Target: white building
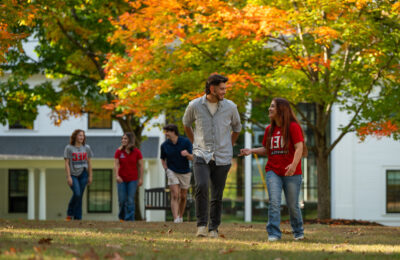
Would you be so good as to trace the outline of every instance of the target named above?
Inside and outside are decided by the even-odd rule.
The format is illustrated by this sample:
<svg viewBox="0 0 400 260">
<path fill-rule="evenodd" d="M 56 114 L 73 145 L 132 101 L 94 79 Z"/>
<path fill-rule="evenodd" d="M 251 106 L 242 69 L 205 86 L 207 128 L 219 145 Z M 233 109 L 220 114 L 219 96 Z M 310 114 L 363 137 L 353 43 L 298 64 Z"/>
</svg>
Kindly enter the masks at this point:
<svg viewBox="0 0 400 260">
<path fill-rule="evenodd" d="M 332 218 L 356 219 L 374 221 L 386 225 L 400 226 L 400 142 L 387 138 L 378 139 L 373 137 L 368 137 L 362 144 L 354 134 L 348 134 L 344 138 L 333 150 L 331 156 L 332 210 Z M 331 118 L 332 130 L 331 128 L 332 139 L 335 139 L 339 134 L 337 128 L 340 124 L 344 125 L 349 119 L 348 114 L 335 109 Z"/>
<path fill-rule="evenodd" d="M 117 122 L 105 121 L 95 121 L 87 115 L 77 118 L 72 118 L 58 126 L 54 126 L 49 118 L 50 110 L 46 107 L 40 107 L 38 116 L 34 123 L 33 129 L 13 128 L 18 126 L 0 126 L 0 218 L 49 219 L 62 219 L 66 217 L 66 208 L 72 192 L 66 183 L 63 154 L 64 148 L 69 141 L 69 137 L 74 130 L 79 128 L 86 132 L 87 142 L 91 147 L 94 153 L 92 161 L 93 169 L 93 184 L 86 189 L 83 200 L 83 219 L 92 220 L 118 220 L 118 202 L 115 178 L 113 172 L 114 152 L 120 144 L 121 137 L 123 132 Z M 157 128 L 148 128 L 143 132 L 147 138 L 142 144 L 141 149 L 144 159 L 144 184 L 140 189 L 141 212 L 144 213 L 143 194 L 144 188 L 164 186 L 165 180 L 164 175 L 160 175 L 159 150 L 159 146 L 163 138 L 162 132 Z M 165 219 L 165 212 L 147 212 L 147 220 L 161 220 Z M 162 117 L 158 119 L 164 121 Z"/>
</svg>

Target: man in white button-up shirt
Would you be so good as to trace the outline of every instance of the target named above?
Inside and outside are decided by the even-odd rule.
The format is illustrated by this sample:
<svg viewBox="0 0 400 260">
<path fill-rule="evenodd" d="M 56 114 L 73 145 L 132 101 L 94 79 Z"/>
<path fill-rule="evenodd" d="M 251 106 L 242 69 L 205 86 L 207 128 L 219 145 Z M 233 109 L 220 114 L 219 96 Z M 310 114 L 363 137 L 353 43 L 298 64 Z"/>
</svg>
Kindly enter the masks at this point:
<svg viewBox="0 0 400 260">
<path fill-rule="evenodd" d="M 196 187 L 196 196 L 197 236 L 205 236 L 218 237 L 218 227 L 221 221 L 222 197 L 227 175 L 231 165 L 233 149 L 232 147 L 240 134 L 241 128 L 240 117 L 236 105 L 231 101 L 223 98 L 226 92 L 226 83 L 228 79 L 222 75 L 214 74 L 208 78 L 206 85 L 206 95 L 191 101 L 186 109 L 183 119 L 183 123 L 185 131 L 189 139 L 193 144 L 193 152 L 194 156 L 193 165 L 193 169 Z M 208 201 L 209 180 L 211 180 L 210 222 L 208 228 L 209 233 L 207 233 L 208 215 L 209 202 Z M 194 133 L 192 126 L 195 123 Z"/>
</svg>

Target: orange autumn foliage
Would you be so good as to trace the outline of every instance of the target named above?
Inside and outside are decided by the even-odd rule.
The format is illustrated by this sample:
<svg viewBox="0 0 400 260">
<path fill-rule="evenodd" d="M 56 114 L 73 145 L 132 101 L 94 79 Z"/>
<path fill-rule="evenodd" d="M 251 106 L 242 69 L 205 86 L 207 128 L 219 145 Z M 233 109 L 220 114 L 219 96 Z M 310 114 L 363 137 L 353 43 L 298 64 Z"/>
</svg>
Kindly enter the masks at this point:
<svg viewBox="0 0 400 260">
<path fill-rule="evenodd" d="M 390 137 L 393 133 L 398 132 L 400 131 L 400 130 L 399 126 L 393 123 L 389 120 L 388 121 L 380 122 L 371 122 L 361 127 L 357 130 L 357 134 L 360 138 L 361 142 L 365 140 L 367 136 L 374 136 L 378 138 L 378 139 L 384 137 Z"/>
</svg>

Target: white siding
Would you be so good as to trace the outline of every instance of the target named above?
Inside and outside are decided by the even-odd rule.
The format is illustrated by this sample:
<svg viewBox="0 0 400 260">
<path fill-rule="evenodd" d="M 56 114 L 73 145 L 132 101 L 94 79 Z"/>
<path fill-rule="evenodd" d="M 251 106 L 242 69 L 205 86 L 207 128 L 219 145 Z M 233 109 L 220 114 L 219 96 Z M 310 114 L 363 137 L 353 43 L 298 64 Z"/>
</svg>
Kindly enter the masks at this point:
<svg viewBox="0 0 400 260">
<path fill-rule="evenodd" d="M 395 225 L 400 226 L 400 214 L 386 214 L 386 169 L 400 169 L 400 142 L 387 138 L 378 139 L 374 137 L 368 137 L 364 142 L 360 142 L 354 133 L 345 136 L 343 139 L 331 153 L 332 195 L 332 218 L 358 219 L 378 222 L 387 225 Z M 345 113 L 340 111 L 335 107 L 332 117 L 332 141 L 340 134 L 337 128 L 340 124 L 344 124 L 349 121 L 349 116 Z"/>
</svg>

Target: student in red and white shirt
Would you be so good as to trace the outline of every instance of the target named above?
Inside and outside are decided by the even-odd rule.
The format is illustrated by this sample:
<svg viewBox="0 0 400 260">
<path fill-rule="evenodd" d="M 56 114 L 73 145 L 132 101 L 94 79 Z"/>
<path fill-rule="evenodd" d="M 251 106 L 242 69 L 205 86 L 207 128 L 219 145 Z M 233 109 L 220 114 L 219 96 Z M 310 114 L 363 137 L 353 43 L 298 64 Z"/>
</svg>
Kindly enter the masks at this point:
<svg viewBox="0 0 400 260">
<path fill-rule="evenodd" d="M 271 242 L 281 239 L 280 220 L 281 193 L 283 189 L 285 196 L 289 212 L 292 229 L 295 241 L 304 239 L 304 233 L 303 222 L 301 212 L 299 205 L 299 198 L 302 181 L 301 158 L 307 155 L 307 149 L 304 140 L 304 134 L 300 125 L 287 100 L 282 98 L 274 98 L 269 108 L 269 116 L 271 123 L 266 129 L 263 141 L 263 147 L 248 149 L 241 149 L 240 155 L 246 155 L 254 154 L 268 156 L 268 161 L 265 167 L 269 199 L 268 218 L 267 230 L 268 234 L 268 240 Z"/>
<path fill-rule="evenodd" d="M 116 178 L 118 190 L 119 210 L 119 217 L 120 221 L 134 221 L 135 213 L 135 198 L 137 187 L 141 186 L 143 182 L 143 157 L 141 151 L 134 146 L 135 138 L 133 133 L 128 132 L 124 134 L 121 141 L 121 146 L 116 151 L 114 157 L 114 170 Z"/>
<path fill-rule="evenodd" d="M 86 144 L 86 139 L 85 132 L 80 129 L 76 129 L 72 134 L 70 138 L 70 143 L 66 146 L 64 151 L 65 167 L 67 182 L 73 193 L 68 205 L 66 220 L 82 220 L 82 200 L 86 185 L 90 185 L 92 182 L 92 171 L 91 158 L 93 157 L 93 153 L 89 145 Z"/>
</svg>

